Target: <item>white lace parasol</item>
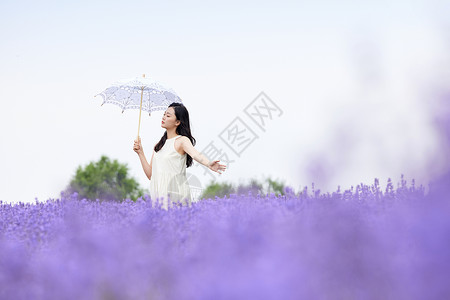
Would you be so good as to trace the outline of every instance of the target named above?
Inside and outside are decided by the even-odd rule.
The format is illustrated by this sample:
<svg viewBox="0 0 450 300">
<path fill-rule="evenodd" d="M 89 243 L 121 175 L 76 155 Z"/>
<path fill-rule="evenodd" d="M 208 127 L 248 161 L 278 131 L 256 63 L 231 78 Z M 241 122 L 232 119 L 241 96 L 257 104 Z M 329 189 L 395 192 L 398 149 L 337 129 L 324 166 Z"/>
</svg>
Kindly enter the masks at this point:
<svg viewBox="0 0 450 300">
<path fill-rule="evenodd" d="M 141 78 L 138 77 L 126 80 L 121 80 L 113 84 L 102 92 L 95 96 L 102 96 L 103 100 L 102 105 L 106 103 L 111 103 L 119 106 L 122 110 L 122 112 L 127 109 L 140 109 L 141 97 L 142 95 L 142 110 L 151 114 L 151 112 L 159 110 L 165 110 L 173 102 L 182 102 L 180 98 L 174 90 L 151 79 L 143 77 Z"/>
<path fill-rule="evenodd" d="M 169 105 L 173 102 L 183 103 L 181 99 L 174 90 L 151 79 L 145 77 L 145 73 L 142 77 L 137 77 L 130 79 L 118 81 L 94 97 L 100 96 L 104 99 L 102 105 L 106 103 L 111 103 L 117 105 L 122 108 L 122 113 L 127 109 L 140 109 L 139 117 L 138 138 L 139 136 L 139 131 L 141 115 L 141 110 L 148 112 L 151 116 L 151 112 L 159 110 L 166 110 Z"/>
</svg>

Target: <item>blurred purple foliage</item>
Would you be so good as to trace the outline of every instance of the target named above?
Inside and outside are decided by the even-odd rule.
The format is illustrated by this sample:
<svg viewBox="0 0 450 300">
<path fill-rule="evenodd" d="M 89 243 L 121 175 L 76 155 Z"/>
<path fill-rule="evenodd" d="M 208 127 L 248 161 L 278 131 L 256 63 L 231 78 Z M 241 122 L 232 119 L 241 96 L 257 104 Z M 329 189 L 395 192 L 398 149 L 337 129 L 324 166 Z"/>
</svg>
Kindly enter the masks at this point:
<svg viewBox="0 0 450 300">
<path fill-rule="evenodd" d="M 284 187 L 285 195 L 232 195 L 228 197 L 202 200 L 189 207 L 173 207 L 168 210 L 161 209 L 148 197 L 118 202 L 87 201 L 75 195 L 29 204 L 20 203 L 15 205 L 0 203 L 0 299 L 450 299 L 450 260 L 449 175 L 432 185 L 429 193 L 425 194 L 423 187 L 408 186 L 404 178 L 395 189 L 391 180 L 383 191 L 376 179 L 373 185 L 360 184 L 349 190 L 323 194 L 318 191 L 305 189 L 297 194 L 291 187 Z"/>
</svg>

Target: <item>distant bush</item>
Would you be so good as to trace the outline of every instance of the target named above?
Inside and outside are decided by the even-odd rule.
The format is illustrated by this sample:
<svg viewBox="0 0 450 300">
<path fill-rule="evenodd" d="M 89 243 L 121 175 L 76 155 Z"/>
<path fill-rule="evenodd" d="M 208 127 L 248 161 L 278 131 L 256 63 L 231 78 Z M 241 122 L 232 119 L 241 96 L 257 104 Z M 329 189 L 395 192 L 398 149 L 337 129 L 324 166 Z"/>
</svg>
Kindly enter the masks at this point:
<svg viewBox="0 0 450 300">
<path fill-rule="evenodd" d="M 212 182 L 207 186 L 203 192 L 200 197 L 201 199 L 206 198 L 214 198 L 215 196 L 219 197 L 223 197 L 230 194 L 234 192 L 234 188 L 233 188 L 232 184 L 226 183 L 222 183 Z"/>
<path fill-rule="evenodd" d="M 128 169 L 127 165 L 119 163 L 117 160 L 112 160 L 103 154 L 98 162 L 90 162 L 87 166 L 83 167 L 79 166 L 76 171 L 76 173 L 63 193 L 70 193 L 77 192 L 80 198 L 85 198 L 93 200 L 97 199 L 113 201 L 120 201 L 126 198 L 129 198 L 135 201 L 139 197 L 144 196 L 144 191 L 140 189 L 139 184 L 135 179 L 130 177 L 128 173 Z"/>
<path fill-rule="evenodd" d="M 284 195 L 285 193 L 285 184 L 277 181 L 270 178 L 267 178 L 268 185 L 268 189 L 267 193 L 269 194 L 271 193 Z"/>
<path fill-rule="evenodd" d="M 286 186 L 284 183 L 274 180 L 269 177 L 265 179 L 262 183 L 255 179 L 250 179 L 249 183 L 239 183 L 237 186 L 231 183 L 224 182 L 220 183 L 213 181 L 208 184 L 199 199 L 214 198 L 215 196 L 219 197 L 223 197 L 226 195 L 235 194 L 240 195 L 244 194 L 246 195 L 250 192 L 254 195 L 260 194 L 263 195 L 270 194 L 272 193 L 276 195 L 285 195 Z M 293 189 L 288 188 L 289 191 Z"/>
</svg>

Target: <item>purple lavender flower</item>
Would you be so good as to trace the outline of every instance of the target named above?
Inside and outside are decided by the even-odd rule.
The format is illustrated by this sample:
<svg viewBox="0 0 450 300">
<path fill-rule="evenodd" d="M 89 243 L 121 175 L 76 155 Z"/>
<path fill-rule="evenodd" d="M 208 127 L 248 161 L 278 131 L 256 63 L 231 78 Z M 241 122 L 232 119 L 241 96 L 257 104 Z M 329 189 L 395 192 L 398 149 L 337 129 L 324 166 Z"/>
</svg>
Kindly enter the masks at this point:
<svg viewBox="0 0 450 300">
<path fill-rule="evenodd" d="M 450 258 L 449 179 L 449 175 L 432 184 L 429 194 L 425 194 L 423 187 L 408 186 L 405 177 L 395 190 L 391 180 L 383 190 L 377 178 L 372 185 L 359 184 L 354 188 L 323 194 L 313 188 L 310 193 L 306 187 L 298 193 L 286 186 L 283 195 L 264 195 L 251 193 L 206 199 L 189 206 L 174 206 L 167 211 L 147 195 L 134 202 L 128 199 L 122 202 L 88 201 L 75 194 L 32 204 L 19 203 L 15 205 L 0 203 L 0 299 L 278 299 L 352 298 L 357 299 L 448 299 L 450 289 L 446 281 L 450 274 Z"/>
</svg>

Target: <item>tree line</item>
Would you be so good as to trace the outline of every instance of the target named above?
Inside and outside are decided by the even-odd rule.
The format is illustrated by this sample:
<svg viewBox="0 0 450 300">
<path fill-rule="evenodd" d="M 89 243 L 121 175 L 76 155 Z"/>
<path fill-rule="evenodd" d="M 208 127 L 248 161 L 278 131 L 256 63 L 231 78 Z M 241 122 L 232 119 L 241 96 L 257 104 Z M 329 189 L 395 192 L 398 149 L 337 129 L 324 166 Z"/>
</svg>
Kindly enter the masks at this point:
<svg viewBox="0 0 450 300">
<path fill-rule="evenodd" d="M 102 201 L 121 201 L 124 199 L 131 199 L 135 202 L 138 198 L 150 193 L 147 189 L 143 189 L 139 184 L 137 180 L 130 175 L 128 165 L 118 162 L 117 158 L 113 160 L 103 154 L 98 161 L 91 162 L 84 166 L 79 166 L 70 181 L 68 185 L 62 193 L 69 194 L 78 193 L 79 199 L 85 198 L 92 200 L 98 199 Z M 249 183 L 241 183 L 237 185 L 225 182 L 221 183 L 212 181 L 203 189 L 199 199 L 219 197 L 232 194 L 247 194 L 250 192 L 255 195 L 271 193 L 283 195 L 285 186 L 283 182 L 267 178 L 262 183 L 252 178 Z"/>
</svg>

